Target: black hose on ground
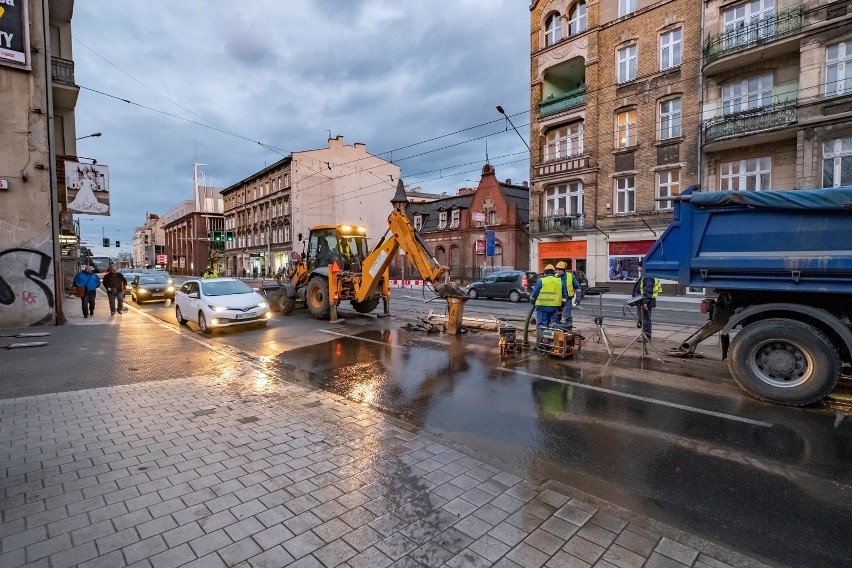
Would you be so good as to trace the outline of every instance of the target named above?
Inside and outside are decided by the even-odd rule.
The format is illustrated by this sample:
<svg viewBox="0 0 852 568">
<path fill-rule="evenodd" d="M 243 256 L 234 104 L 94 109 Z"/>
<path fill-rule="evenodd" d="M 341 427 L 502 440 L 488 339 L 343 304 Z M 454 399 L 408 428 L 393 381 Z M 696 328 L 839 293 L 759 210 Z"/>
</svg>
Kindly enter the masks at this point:
<svg viewBox="0 0 852 568">
<path fill-rule="evenodd" d="M 529 345 L 528 336 L 528 331 L 530 322 L 533 314 L 535 310 L 535 306 L 534 302 L 530 302 L 530 309 L 525 321 L 524 330 L 524 339 L 523 341 L 524 345 Z"/>
</svg>

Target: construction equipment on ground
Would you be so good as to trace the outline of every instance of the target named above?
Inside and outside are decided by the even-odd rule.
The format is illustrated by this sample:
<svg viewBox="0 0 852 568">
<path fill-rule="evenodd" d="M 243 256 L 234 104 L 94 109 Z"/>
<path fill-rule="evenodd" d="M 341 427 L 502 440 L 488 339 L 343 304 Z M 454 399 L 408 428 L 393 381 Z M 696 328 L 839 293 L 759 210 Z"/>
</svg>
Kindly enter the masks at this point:
<svg viewBox="0 0 852 568">
<path fill-rule="evenodd" d="M 458 285 L 449 281 L 449 268 L 439 264 L 400 206 L 404 202 L 395 197 L 392 203 L 396 206 L 388 218 L 388 230 L 372 250 L 368 249 L 366 227 L 351 225 L 325 225 L 312 227 L 302 254 L 293 252 L 289 271 L 280 279 L 282 290 L 278 298 L 279 309 L 285 314 L 291 313 L 299 301 L 304 301 L 311 314 L 320 319 L 329 318 L 333 322 L 339 321 L 338 308 L 341 302 L 347 300 L 358 313 L 370 313 L 383 301 L 383 315 L 389 315 L 390 306 L 389 267 L 397 252 L 401 249 L 420 275 L 433 289 L 436 295 L 446 300 L 448 305 L 447 332 L 453 335 L 461 331 L 464 304 L 469 297 Z M 396 195 L 404 195 L 400 179 Z"/>
</svg>

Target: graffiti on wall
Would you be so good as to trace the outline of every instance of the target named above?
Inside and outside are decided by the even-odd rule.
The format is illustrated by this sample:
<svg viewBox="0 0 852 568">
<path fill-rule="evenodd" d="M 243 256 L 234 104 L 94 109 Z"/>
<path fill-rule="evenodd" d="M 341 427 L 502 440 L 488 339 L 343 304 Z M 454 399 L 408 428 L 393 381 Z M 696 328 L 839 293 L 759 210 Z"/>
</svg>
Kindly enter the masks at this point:
<svg viewBox="0 0 852 568">
<path fill-rule="evenodd" d="M 53 260 L 50 254 L 35 248 L 15 247 L 0 250 L 0 326 L 18 327 L 49 324 L 54 320 L 55 298 L 53 291 Z"/>
</svg>

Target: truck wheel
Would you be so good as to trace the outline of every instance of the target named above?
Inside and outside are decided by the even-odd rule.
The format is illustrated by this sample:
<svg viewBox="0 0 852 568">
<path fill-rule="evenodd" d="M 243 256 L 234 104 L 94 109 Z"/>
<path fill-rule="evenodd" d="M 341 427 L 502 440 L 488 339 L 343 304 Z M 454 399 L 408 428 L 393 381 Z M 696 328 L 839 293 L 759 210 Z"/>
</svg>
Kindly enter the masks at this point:
<svg viewBox="0 0 852 568">
<path fill-rule="evenodd" d="M 283 293 L 279 295 L 277 304 L 280 312 L 285 315 L 290 315 L 294 311 L 295 307 L 295 298 L 291 298 Z"/>
<path fill-rule="evenodd" d="M 812 326 L 798 321 L 785 319 L 767 319 L 748 325 L 733 338 L 728 361 L 729 370 L 739 385 L 756 398 L 785 405 L 804 406 L 821 400 L 835 387 L 840 377 L 841 365 L 837 350 L 825 334 Z"/>
<path fill-rule="evenodd" d="M 319 277 L 314 277 L 308 283 L 306 290 L 306 300 L 307 306 L 311 314 L 316 318 L 321 319 L 325 319 L 329 317 L 329 299 L 328 282 L 325 278 Z"/>
<path fill-rule="evenodd" d="M 375 296 L 375 297 L 366 299 L 362 302 L 351 301 L 351 304 L 356 311 L 360 313 L 370 313 L 374 311 L 378 305 L 381 298 L 380 296 Z"/>
</svg>

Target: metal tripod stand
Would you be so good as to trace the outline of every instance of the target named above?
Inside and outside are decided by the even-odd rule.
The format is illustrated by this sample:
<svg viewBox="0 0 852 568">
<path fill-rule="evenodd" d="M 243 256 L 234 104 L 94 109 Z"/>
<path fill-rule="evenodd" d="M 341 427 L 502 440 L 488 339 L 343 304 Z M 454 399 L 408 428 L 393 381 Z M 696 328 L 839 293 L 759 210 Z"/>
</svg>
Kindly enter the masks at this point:
<svg viewBox="0 0 852 568">
<path fill-rule="evenodd" d="M 641 341 L 641 353 L 640 358 L 643 359 L 650 354 L 651 349 L 656 355 L 658 360 L 664 363 L 661 353 L 655 347 L 650 337 L 645 334 L 643 330 L 640 330 L 639 334 L 633 339 L 615 359 L 616 361 L 630 349 L 637 341 Z M 644 305 L 640 305 L 637 309 L 647 309 Z"/>
<path fill-rule="evenodd" d="M 610 287 L 590 287 L 585 294 L 587 296 L 598 296 L 598 309 L 594 319 L 596 327 L 595 332 L 591 335 L 590 340 L 604 344 L 609 355 L 613 356 L 613 350 L 606 333 L 603 323 L 602 298 L 603 294 L 609 292 Z"/>
</svg>

